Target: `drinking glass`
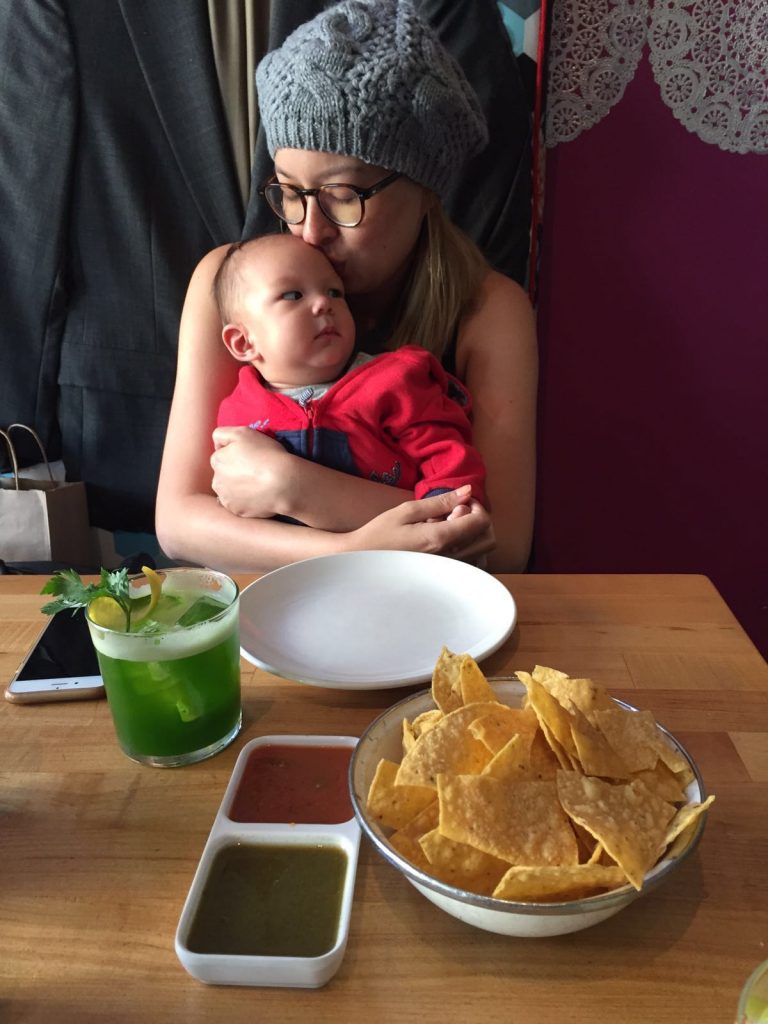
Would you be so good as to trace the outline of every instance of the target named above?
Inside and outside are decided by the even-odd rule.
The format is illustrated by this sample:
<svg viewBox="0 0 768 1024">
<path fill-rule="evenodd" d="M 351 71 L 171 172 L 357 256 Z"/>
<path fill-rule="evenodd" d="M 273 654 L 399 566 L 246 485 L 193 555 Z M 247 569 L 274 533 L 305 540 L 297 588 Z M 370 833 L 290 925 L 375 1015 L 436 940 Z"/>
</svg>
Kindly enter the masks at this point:
<svg viewBox="0 0 768 1024">
<path fill-rule="evenodd" d="M 736 1024 L 765 1024 L 768 1020 L 768 959 L 755 969 L 746 982 L 741 994 L 736 1017 Z"/>
<path fill-rule="evenodd" d="M 241 728 L 239 629 L 239 591 L 236 583 L 223 573 L 201 568 L 176 568 L 165 571 L 161 595 L 154 609 L 129 632 L 110 629 L 88 620 L 91 637 L 95 647 L 118 741 L 125 754 L 134 760 L 151 766 L 172 767 L 191 764 L 216 754 L 233 740 Z M 131 578 L 131 594 L 139 599 L 150 594 L 150 583 L 143 575 Z"/>
</svg>

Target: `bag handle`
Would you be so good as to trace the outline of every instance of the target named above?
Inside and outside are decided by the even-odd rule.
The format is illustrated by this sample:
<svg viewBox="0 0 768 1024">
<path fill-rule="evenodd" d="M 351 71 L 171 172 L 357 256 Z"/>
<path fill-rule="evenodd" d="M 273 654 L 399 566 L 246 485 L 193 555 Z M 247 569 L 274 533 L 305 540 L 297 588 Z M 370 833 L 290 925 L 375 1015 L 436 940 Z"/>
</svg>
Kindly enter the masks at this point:
<svg viewBox="0 0 768 1024">
<path fill-rule="evenodd" d="M 18 428 L 26 431 L 32 435 L 38 446 L 43 460 L 47 469 L 51 482 L 55 482 L 45 449 L 39 436 L 33 428 L 25 424 L 19 423 L 13 423 L 4 430 L 0 430 L 0 434 L 3 436 L 11 458 L 16 486 L 16 490 L 20 490 L 19 479 L 20 474 L 15 449 L 10 436 L 11 431 Z"/>
<path fill-rule="evenodd" d="M 19 475 L 18 464 L 14 447 L 10 437 L 5 430 L 0 429 L 0 434 L 4 440 L 11 460 L 16 491 L 20 490 L 19 483 Z"/>
</svg>

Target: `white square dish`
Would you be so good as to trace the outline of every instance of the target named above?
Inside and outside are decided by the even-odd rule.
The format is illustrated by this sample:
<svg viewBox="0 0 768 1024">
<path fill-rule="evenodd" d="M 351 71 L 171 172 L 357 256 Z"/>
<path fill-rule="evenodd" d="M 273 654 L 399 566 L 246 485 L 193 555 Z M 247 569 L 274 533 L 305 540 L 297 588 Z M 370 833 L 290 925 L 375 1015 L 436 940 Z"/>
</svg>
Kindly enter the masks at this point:
<svg viewBox="0 0 768 1024">
<path fill-rule="evenodd" d="M 176 953 L 185 969 L 198 980 L 211 984 L 302 987 L 310 988 L 323 986 L 338 970 L 346 949 L 361 831 L 350 809 L 348 818 L 329 822 L 234 820 L 230 817 L 237 798 L 241 818 L 249 816 L 243 797 L 243 787 L 252 788 L 253 774 L 246 771 L 274 752 L 297 751 L 296 757 L 321 758 L 326 747 L 351 753 L 358 740 L 352 736 L 264 736 L 246 744 L 241 750 L 201 857 L 180 918 L 175 941 Z M 346 771 L 342 780 L 348 800 Z"/>
</svg>

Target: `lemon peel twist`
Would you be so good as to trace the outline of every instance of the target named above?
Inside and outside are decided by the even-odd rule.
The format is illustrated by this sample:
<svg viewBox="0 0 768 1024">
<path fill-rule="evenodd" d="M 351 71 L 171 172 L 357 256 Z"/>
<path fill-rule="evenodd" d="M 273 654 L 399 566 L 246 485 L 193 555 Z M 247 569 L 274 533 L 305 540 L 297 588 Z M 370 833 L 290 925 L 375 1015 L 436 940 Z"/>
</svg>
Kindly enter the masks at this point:
<svg viewBox="0 0 768 1024">
<path fill-rule="evenodd" d="M 155 608 L 161 595 L 163 581 L 156 571 L 149 567 L 142 565 L 142 572 L 148 581 L 150 589 L 150 600 L 145 606 L 135 611 L 131 610 L 133 602 L 129 599 L 127 606 L 111 596 L 97 596 L 87 605 L 87 613 L 90 620 L 96 625 L 113 630 L 123 630 L 127 632 L 130 628 L 131 622 L 138 623 L 147 618 Z"/>
</svg>

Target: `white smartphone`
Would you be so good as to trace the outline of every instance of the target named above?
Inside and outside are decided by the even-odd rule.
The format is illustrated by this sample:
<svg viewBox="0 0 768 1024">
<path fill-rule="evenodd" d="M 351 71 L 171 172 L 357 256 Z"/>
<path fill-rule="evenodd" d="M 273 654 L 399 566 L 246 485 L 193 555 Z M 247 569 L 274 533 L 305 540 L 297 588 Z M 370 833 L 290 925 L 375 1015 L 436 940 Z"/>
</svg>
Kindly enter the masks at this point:
<svg viewBox="0 0 768 1024">
<path fill-rule="evenodd" d="M 96 655 L 82 608 L 73 614 L 67 611 L 59 612 L 47 621 L 33 646 L 5 690 L 5 698 L 16 703 L 33 703 L 63 700 L 99 698 L 105 695 Z"/>
</svg>

